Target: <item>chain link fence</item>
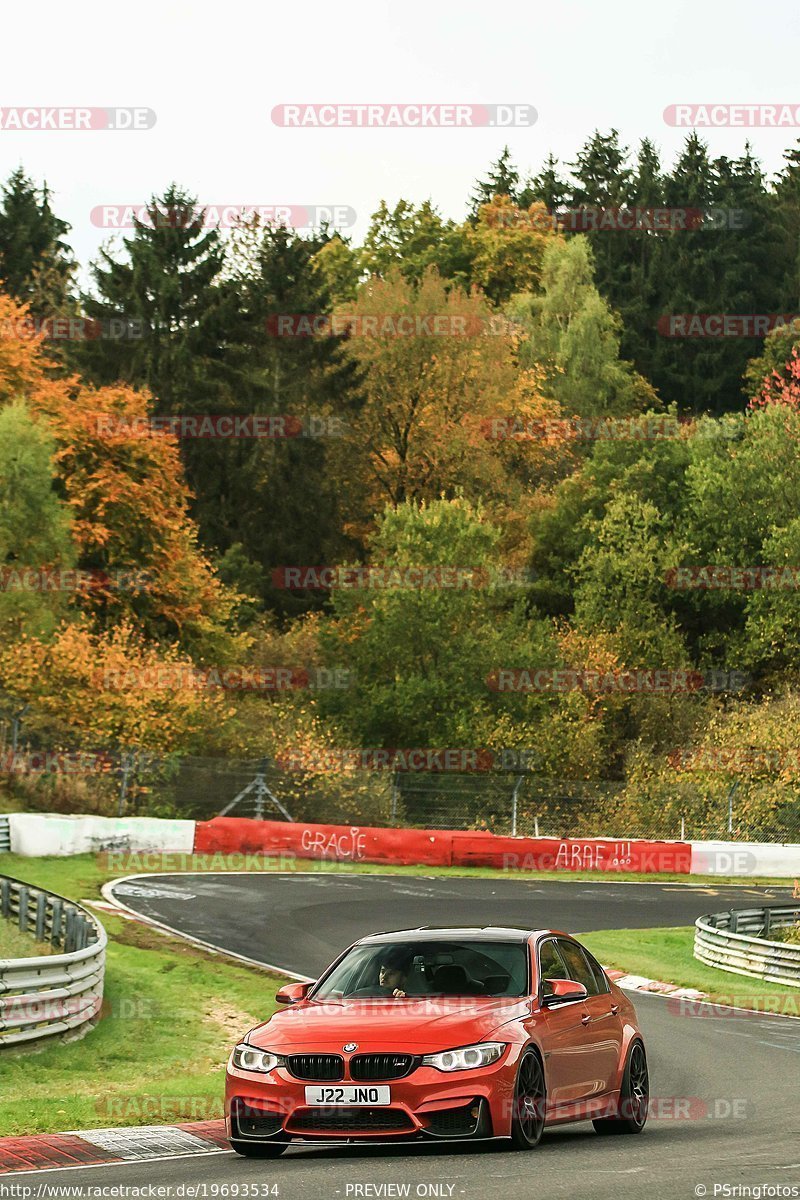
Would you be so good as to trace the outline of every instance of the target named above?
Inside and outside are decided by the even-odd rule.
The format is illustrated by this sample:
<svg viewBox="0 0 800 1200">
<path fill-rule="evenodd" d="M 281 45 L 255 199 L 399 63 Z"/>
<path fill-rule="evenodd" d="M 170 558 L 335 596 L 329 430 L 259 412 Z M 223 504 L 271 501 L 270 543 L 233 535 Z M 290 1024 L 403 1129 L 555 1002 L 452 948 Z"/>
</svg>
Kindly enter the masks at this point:
<svg viewBox="0 0 800 1200">
<path fill-rule="evenodd" d="M 0 808 L 207 819 L 220 815 L 338 824 L 453 829 L 485 829 L 496 833 L 532 836 L 800 842 L 800 797 L 789 794 L 787 802 L 754 813 L 735 785 L 711 795 L 686 781 L 668 798 L 638 795 L 621 781 L 592 781 L 549 778 L 518 770 L 465 773 L 376 770 L 343 770 L 322 775 L 283 768 L 269 758 L 227 758 L 190 755 L 156 758 L 134 748 L 112 748 L 91 754 L 63 749 L 45 749 L 19 739 L 13 754 L 0 738 Z"/>
</svg>

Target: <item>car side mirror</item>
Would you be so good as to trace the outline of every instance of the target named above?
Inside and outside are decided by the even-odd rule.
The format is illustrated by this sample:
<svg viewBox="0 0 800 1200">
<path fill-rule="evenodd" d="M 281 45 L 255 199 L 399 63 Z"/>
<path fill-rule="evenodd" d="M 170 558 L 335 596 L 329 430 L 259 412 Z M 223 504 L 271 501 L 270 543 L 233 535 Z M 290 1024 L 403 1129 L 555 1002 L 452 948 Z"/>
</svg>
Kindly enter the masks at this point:
<svg viewBox="0 0 800 1200">
<path fill-rule="evenodd" d="M 304 999 L 313 985 L 314 981 L 309 981 L 284 985 L 276 992 L 276 1002 L 283 1004 L 294 1004 Z"/>
<path fill-rule="evenodd" d="M 552 990 L 549 994 L 543 996 L 541 1004 L 545 1007 L 551 1007 L 564 1003 L 577 1001 L 586 999 L 588 995 L 587 989 L 584 985 L 572 980 L 562 979 L 554 979 L 546 981 Z"/>
</svg>

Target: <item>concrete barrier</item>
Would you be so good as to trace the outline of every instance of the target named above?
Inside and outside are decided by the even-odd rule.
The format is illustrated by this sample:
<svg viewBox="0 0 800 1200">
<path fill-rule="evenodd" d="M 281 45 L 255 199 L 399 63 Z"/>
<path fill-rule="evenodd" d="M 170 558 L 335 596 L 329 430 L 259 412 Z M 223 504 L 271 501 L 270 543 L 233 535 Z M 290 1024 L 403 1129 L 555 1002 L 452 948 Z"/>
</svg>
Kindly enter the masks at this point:
<svg viewBox="0 0 800 1200">
<path fill-rule="evenodd" d="M 781 844 L 711 841 L 692 841 L 691 873 L 703 875 L 744 876 L 762 876 L 792 879 L 800 879 L 800 844 Z"/>
<path fill-rule="evenodd" d="M 39 813 L 9 814 L 10 851 L 25 856 L 66 856 L 106 850 L 193 852 L 195 822 L 191 820 L 176 820 L 140 817 L 109 818 L 105 817 Z"/>
<path fill-rule="evenodd" d="M 452 834 L 446 831 L 326 825 L 279 821 L 260 821 L 246 818 L 218 817 L 206 822 L 197 822 L 194 847 L 197 853 L 261 853 L 269 855 L 291 854 L 301 858 L 340 861 L 433 865 L 450 865 L 452 853 Z"/>
</svg>

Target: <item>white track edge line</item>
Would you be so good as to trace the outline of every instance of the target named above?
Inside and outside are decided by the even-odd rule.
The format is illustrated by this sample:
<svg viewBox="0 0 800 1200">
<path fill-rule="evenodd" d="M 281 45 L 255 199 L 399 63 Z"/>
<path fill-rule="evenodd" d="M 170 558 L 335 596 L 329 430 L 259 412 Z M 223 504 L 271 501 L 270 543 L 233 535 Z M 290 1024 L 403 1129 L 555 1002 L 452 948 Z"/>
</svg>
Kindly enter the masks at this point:
<svg viewBox="0 0 800 1200">
<path fill-rule="evenodd" d="M 163 878 L 166 873 L 150 873 L 138 875 L 131 875 L 114 879 L 102 885 L 101 893 L 108 903 L 149 925 L 171 934 L 183 940 L 219 955 L 256 967 L 262 970 L 276 973 L 299 982 L 313 982 L 311 977 L 293 972 L 285 968 L 222 948 L 212 943 L 185 933 L 166 923 L 144 915 L 119 900 L 113 893 L 113 887 L 121 883 L 144 878 Z M 240 874 L 237 872 L 226 872 L 232 874 Z"/>
</svg>

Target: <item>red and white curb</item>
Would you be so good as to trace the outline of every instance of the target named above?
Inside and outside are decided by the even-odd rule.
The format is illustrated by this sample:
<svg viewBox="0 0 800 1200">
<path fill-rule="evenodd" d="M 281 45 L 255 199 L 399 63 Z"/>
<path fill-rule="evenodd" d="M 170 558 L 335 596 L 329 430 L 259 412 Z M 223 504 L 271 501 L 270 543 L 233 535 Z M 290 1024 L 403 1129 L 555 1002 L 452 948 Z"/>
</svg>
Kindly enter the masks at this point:
<svg viewBox="0 0 800 1200">
<path fill-rule="evenodd" d="M 0 1174 L 82 1167 L 217 1153 L 230 1148 L 225 1132 L 224 1120 L 186 1123 L 172 1126 L 153 1126 L 83 1130 L 58 1134 L 0 1138 Z"/>
<path fill-rule="evenodd" d="M 694 988 L 677 986 L 673 984 L 627 973 L 619 969 L 604 968 L 607 976 L 623 990 L 644 993 L 655 994 L 690 1000 L 702 1000 L 709 999 L 710 994 Z"/>
</svg>

